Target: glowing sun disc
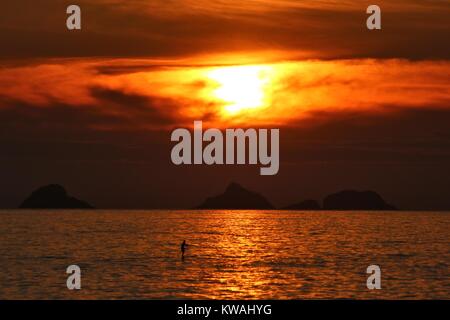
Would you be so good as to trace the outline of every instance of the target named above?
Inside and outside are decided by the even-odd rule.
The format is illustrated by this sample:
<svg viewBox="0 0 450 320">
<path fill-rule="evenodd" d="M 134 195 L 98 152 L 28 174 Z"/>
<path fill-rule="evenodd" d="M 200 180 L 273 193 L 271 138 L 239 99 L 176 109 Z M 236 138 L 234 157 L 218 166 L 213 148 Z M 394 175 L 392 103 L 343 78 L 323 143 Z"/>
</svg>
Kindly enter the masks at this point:
<svg viewBox="0 0 450 320">
<path fill-rule="evenodd" d="M 229 67 L 214 69 L 208 73 L 208 77 L 217 83 L 217 87 L 213 91 L 213 96 L 225 103 L 224 110 L 229 113 L 234 114 L 245 109 L 250 109 L 259 108 L 265 105 L 266 95 L 265 88 L 269 80 L 269 75 L 270 67 L 264 66 L 237 66 L 235 67 Z"/>
</svg>

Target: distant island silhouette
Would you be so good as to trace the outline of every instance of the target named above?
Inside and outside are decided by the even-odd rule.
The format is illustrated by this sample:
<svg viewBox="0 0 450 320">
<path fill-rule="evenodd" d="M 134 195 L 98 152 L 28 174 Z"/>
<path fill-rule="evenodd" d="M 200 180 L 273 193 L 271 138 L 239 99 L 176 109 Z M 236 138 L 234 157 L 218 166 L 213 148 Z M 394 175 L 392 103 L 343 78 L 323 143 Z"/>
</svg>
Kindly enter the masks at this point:
<svg viewBox="0 0 450 320">
<path fill-rule="evenodd" d="M 321 210 L 397 210 L 396 207 L 385 202 L 379 194 L 373 191 L 363 191 L 345 190 L 326 196 L 323 202 L 322 208 L 317 200 L 305 200 L 282 208 L 282 210 L 306 210 L 310 211 Z M 199 206 L 195 209 L 264 209 L 268 210 L 275 209 L 273 205 L 266 198 L 260 194 L 246 189 L 237 183 L 232 182 L 226 189 L 224 193 L 217 196 L 208 198 Z"/>
<path fill-rule="evenodd" d="M 321 210 L 321 207 L 319 203 L 315 200 L 307 200 L 297 203 L 281 208 L 284 210 Z"/>
<path fill-rule="evenodd" d="M 217 196 L 212 197 L 208 198 L 200 205 L 195 209 L 270 209 L 274 209 L 274 206 L 263 196 L 255 192 L 247 190 L 240 185 L 233 182 L 226 188 L 225 192 Z"/>
<path fill-rule="evenodd" d="M 323 208 L 325 210 L 396 210 L 398 209 L 394 206 L 386 203 L 380 195 L 373 191 L 362 191 L 347 190 L 329 195 L 324 199 Z"/>
<path fill-rule="evenodd" d="M 365 191 L 346 190 L 328 195 L 324 198 L 322 207 L 318 201 L 312 199 L 300 201 L 290 205 L 281 208 L 281 210 L 305 210 L 309 211 L 326 210 L 398 210 L 395 206 L 387 203 L 384 200 L 379 194 L 373 191 Z M 276 209 L 267 198 L 257 192 L 251 191 L 237 183 L 233 182 L 227 186 L 223 193 L 216 196 L 209 197 L 201 204 L 193 209 L 216 209 L 271 210 Z M 41 187 L 30 194 L 18 208 L 25 209 L 94 209 L 94 207 L 88 203 L 68 195 L 64 187 L 55 183 Z"/>
<path fill-rule="evenodd" d="M 19 208 L 26 209 L 92 209 L 95 208 L 88 203 L 70 196 L 67 193 L 65 189 L 60 185 L 56 184 L 52 184 L 40 188 L 36 190 L 27 198 L 22 203 Z"/>
<path fill-rule="evenodd" d="M 396 207 L 385 202 L 379 194 L 373 191 L 365 191 L 345 190 L 326 196 L 323 202 L 323 206 L 322 208 L 316 200 L 308 200 L 284 207 L 283 210 L 398 210 Z"/>
</svg>

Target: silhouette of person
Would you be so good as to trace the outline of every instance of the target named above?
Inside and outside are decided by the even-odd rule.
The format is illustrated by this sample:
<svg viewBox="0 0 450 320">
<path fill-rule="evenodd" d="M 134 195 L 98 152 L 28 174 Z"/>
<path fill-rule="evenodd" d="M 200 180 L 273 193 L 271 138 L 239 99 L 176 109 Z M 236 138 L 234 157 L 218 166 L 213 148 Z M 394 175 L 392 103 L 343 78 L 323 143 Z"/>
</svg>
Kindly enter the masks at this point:
<svg viewBox="0 0 450 320">
<path fill-rule="evenodd" d="M 183 240 L 182 245 L 181 243 L 181 248 L 182 258 L 184 258 L 185 251 L 187 246 L 186 241 L 187 240 Z"/>
</svg>

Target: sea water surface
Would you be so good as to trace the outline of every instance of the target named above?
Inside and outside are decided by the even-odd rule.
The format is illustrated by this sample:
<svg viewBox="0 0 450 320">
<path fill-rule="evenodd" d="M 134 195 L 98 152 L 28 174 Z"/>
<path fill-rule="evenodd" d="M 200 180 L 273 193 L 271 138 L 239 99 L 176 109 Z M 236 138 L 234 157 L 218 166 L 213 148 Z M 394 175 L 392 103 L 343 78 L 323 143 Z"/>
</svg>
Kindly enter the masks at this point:
<svg viewBox="0 0 450 320">
<path fill-rule="evenodd" d="M 0 299 L 317 299 L 328 298 L 387 299 L 450 299 L 450 213 L 442 212 L 306 212 L 284 211 L 85 211 L 2 210 L 0 214 Z M 69 291 L 66 285 L 66 267 L 74 264 L 81 268 L 81 291 Z M 368 265 L 380 265 L 382 275 L 381 290 L 368 290 L 366 285 Z M 181 259 L 180 244 L 185 239 L 189 245 L 185 257 Z"/>
</svg>

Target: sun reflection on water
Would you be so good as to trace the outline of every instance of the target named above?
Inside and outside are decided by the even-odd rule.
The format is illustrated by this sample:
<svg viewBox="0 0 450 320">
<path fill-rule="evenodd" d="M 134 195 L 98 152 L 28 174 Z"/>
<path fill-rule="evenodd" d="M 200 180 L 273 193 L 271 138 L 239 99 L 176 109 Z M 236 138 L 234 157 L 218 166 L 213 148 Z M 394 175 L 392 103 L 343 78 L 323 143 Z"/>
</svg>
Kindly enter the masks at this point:
<svg viewBox="0 0 450 320">
<path fill-rule="evenodd" d="M 315 212 L 220 210 L 212 211 L 105 211 L 91 212 L 50 211 L 30 212 L 4 211 L 0 214 L 3 222 L 0 226 L 0 256 L 4 257 L 0 277 L 0 297 L 24 299 L 73 298 L 72 292 L 65 289 L 65 268 L 76 261 L 83 270 L 83 288 L 76 298 L 97 299 L 263 299 L 352 298 L 421 298 L 448 299 L 450 285 L 448 274 L 449 215 L 430 212 L 401 212 L 394 214 L 383 212 Z M 375 261 L 382 261 L 384 270 L 389 270 L 389 277 L 385 281 L 385 290 L 367 291 L 365 269 Z M 189 246 L 184 260 L 181 259 L 180 244 L 185 238 Z"/>
</svg>

